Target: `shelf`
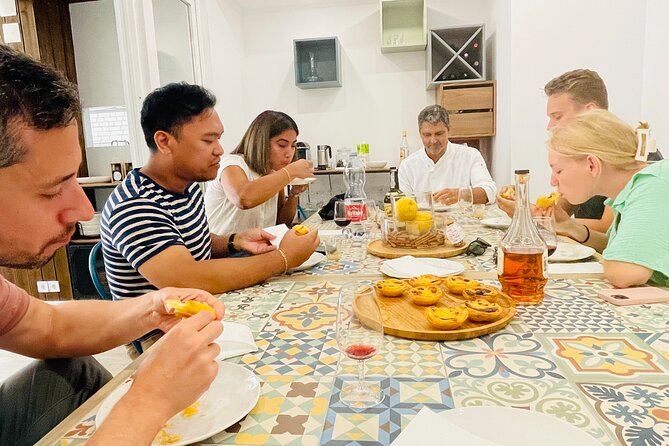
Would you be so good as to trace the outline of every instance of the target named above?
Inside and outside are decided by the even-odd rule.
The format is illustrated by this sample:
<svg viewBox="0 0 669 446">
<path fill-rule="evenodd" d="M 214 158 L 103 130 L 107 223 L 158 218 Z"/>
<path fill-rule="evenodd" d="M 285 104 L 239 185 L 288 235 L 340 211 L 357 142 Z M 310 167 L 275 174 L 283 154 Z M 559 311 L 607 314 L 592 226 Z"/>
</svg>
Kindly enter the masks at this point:
<svg viewBox="0 0 669 446">
<path fill-rule="evenodd" d="M 94 244 L 101 241 L 100 237 L 84 237 L 77 235 L 76 238 L 72 238 L 69 243 L 72 244 Z"/>
<path fill-rule="evenodd" d="M 295 86 L 304 89 L 342 87 L 341 76 L 341 70 L 340 49 L 339 42 L 337 37 L 328 37 L 324 38 L 300 39 L 293 40 L 294 54 Z"/>
<path fill-rule="evenodd" d="M 381 47 L 381 53 L 416 51 L 421 51 L 425 50 L 427 42 L 426 35 L 426 4 L 425 0 L 381 0 L 380 9 Z"/>
<path fill-rule="evenodd" d="M 460 82 L 479 81 L 485 79 L 485 32 L 484 25 L 473 25 L 475 26 L 455 27 L 429 30 L 428 53 L 426 59 L 427 88 L 433 88 L 439 84 L 451 82 Z"/>
<path fill-rule="evenodd" d="M 80 184 L 81 187 L 85 189 L 106 188 L 114 188 L 120 184 L 119 182 L 107 182 L 105 183 L 90 183 Z"/>
</svg>

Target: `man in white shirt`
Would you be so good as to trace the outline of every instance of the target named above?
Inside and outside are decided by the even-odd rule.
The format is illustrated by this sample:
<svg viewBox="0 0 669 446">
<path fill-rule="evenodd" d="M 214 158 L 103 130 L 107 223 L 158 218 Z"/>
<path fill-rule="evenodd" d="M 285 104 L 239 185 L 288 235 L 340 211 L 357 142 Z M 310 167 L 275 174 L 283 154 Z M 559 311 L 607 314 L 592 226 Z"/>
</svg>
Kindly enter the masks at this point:
<svg viewBox="0 0 669 446">
<path fill-rule="evenodd" d="M 479 151 L 473 148 L 448 141 L 450 127 L 447 110 L 438 105 L 430 105 L 422 110 L 418 116 L 419 131 L 424 148 L 410 155 L 399 167 L 399 187 L 406 194 L 421 192 L 432 192 L 436 202 L 448 205 L 458 202 L 459 188 L 472 187 L 473 203 L 491 203 L 495 201 L 497 187 L 492 178 Z"/>
</svg>

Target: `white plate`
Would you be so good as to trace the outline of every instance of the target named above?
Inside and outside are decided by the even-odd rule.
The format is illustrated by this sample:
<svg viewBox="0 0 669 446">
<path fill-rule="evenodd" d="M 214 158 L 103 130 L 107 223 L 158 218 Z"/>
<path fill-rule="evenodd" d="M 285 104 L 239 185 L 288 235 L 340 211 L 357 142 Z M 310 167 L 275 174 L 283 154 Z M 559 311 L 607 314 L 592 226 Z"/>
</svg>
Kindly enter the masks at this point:
<svg viewBox="0 0 669 446">
<path fill-rule="evenodd" d="M 206 439 L 231 426 L 237 422 L 250 412 L 257 403 L 260 393 L 260 384 L 253 372 L 239 365 L 225 362 L 219 362 L 219 372 L 209 388 L 200 398 L 198 413 L 189 418 L 185 418 L 181 412 L 170 419 L 166 431 L 171 434 L 180 436 L 181 440 L 171 446 L 187 445 Z M 96 426 L 100 426 L 118 401 L 131 387 L 132 379 L 128 379 L 108 396 L 99 408 L 95 421 Z M 152 446 L 160 443 L 153 442 Z M 135 422 L 128 419 L 128 423 Z"/>
<path fill-rule="evenodd" d="M 290 270 L 291 271 L 300 271 L 308 269 L 316 265 L 325 259 L 325 255 L 319 252 L 315 252 L 302 264 Z"/>
<path fill-rule="evenodd" d="M 435 276 L 444 277 L 452 275 L 456 275 L 462 273 L 465 269 L 463 265 L 457 262 L 445 259 L 429 258 L 416 258 L 416 260 L 427 264 L 430 266 L 444 270 L 439 273 L 435 273 L 435 271 L 431 271 Z M 380 271 L 386 275 L 394 278 L 405 279 L 416 277 L 426 273 L 415 274 L 399 271 L 393 268 L 385 261 L 380 268 Z"/>
<path fill-rule="evenodd" d="M 292 180 L 289 184 L 289 185 L 293 186 L 306 185 L 316 181 L 316 177 L 310 177 L 308 178 L 296 178 Z"/>
<path fill-rule="evenodd" d="M 578 244 L 572 243 L 558 242 L 557 249 L 548 259 L 549 262 L 563 262 L 580 260 L 585 259 L 593 255 L 597 251 L 590 247 Z"/>
<path fill-rule="evenodd" d="M 439 414 L 460 427 L 484 439 L 495 442 L 501 445 L 516 446 L 535 446 L 539 443 L 543 446 L 561 446 L 568 445 L 591 446 L 601 446 L 597 440 L 586 432 L 556 417 L 538 412 L 514 408 L 494 406 L 479 406 L 475 407 L 458 408 L 446 411 Z"/>
<path fill-rule="evenodd" d="M 93 176 L 89 177 L 78 177 L 76 181 L 80 184 L 99 183 L 110 183 L 111 181 L 111 177 L 109 176 Z"/>
<path fill-rule="evenodd" d="M 493 218 L 487 218 L 481 220 L 481 224 L 485 226 L 500 229 L 504 229 L 508 228 L 511 223 L 511 219 L 508 217 L 495 217 Z"/>
</svg>

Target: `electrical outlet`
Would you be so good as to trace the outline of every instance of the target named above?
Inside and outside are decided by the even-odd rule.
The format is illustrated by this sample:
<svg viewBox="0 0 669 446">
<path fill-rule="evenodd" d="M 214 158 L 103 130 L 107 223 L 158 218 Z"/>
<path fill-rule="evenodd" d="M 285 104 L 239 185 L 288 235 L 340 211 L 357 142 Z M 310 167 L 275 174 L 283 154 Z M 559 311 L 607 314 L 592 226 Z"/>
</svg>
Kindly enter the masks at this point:
<svg viewBox="0 0 669 446">
<path fill-rule="evenodd" d="M 49 291 L 49 282 L 45 281 L 37 281 L 37 289 L 39 293 L 48 293 Z"/>
<path fill-rule="evenodd" d="M 48 284 L 48 291 L 51 292 L 60 292 L 60 286 L 58 281 L 49 281 Z"/>
</svg>

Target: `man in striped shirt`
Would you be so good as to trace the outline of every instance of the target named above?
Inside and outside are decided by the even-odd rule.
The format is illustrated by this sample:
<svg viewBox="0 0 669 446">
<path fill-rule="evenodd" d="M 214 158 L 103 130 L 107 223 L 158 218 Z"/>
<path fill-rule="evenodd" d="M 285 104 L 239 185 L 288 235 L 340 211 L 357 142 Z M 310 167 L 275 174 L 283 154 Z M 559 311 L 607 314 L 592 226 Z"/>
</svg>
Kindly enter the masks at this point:
<svg viewBox="0 0 669 446">
<path fill-rule="evenodd" d="M 145 139 L 151 153 L 149 162 L 142 168 L 133 170 L 114 191 L 106 203 L 102 216 L 101 233 L 106 270 L 111 292 L 115 299 L 131 298 L 151 290 L 168 286 L 192 287 L 218 293 L 250 286 L 301 264 L 313 253 L 319 242 L 317 230 L 300 237 L 289 231 L 277 249 L 270 242 L 273 236 L 259 229 L 221 236 L 210 233 L 204 210 L 203 196 L 197 183 L 215 178 L 223 150 L 219 141 L 224 129 L 215 109 L 216 99 L 210 92 L 200 86 L 178 83 L 159 88 L 147 96 L 142 107 L 141 118 Z M 238 251 L 245 251 L 254 255 L 245 257 L 224 258 Z"/>
</svg>

